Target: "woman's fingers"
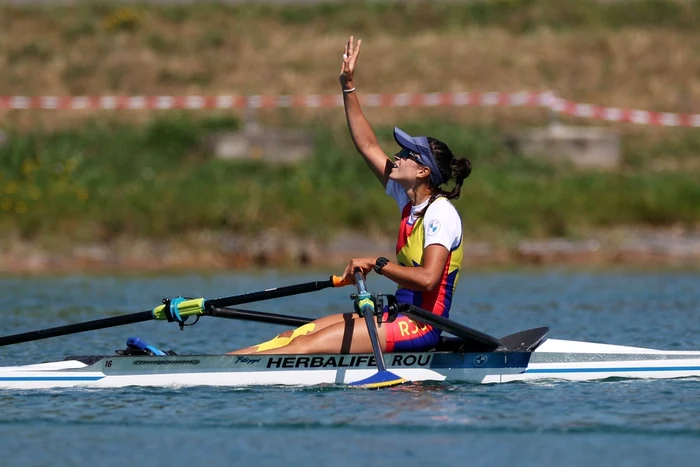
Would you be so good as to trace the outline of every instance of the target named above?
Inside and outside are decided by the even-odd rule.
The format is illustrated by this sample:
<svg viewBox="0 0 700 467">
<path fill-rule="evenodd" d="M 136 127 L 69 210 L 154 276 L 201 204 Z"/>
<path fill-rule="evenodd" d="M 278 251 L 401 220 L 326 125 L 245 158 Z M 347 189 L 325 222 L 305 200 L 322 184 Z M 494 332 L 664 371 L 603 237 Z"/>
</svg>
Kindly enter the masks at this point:
<svg viewBox="0 0 700 467">
<path fill-rule="evenodd" d="M 350 278 L 354 284 L 355 282 L 355 270 L 359 268 L 364 276 L 369 272 L 367 265 L 367 260 L 363 258 L 355 258 L 350 261 L 345 270 L 343 274 L 343 278 Z"/>
<path fill-rule="evenodd" d="M 350 49 L 351 45 L 349 40 L 348 43 L 346 43 L 344 48 L 343 59 L 341 63 L 341 74 L 346 74 L 351 71 L 349 68 L 349 63 L 351 55 Z"/>
<path fill-rule="evenodd" d="M 352 260 L 346 267 L 342 277 L 343 279 L 344 280 L 351 279 L 352 283 L 354 283 L 354 276 L 352 273 Z"/>
<path fill-rule="evenodd" d="M 351 261 L 350 267 L 353 272 L 357 268 L 359 268 L 365 276 L 370 273 L 373 269 L 375 261 L 373 258 L 356 258 Z"/>
<path fill-rule="evenodd" d="M 354 65 L 355 62 L 359 56 L 360 52 L 361 44 L 362 42 L 360 38 L 357 42 L 356 46 L 354 49 L 352 56 L 352 64 Z"/>
<path fill-rule="evenodd" d="M 357 44 L 351 44 L 350 48 L 347 55 L 347 69 L 350 73 L 354 73 L 355 68 L 358 56 L 359 56 L 360 48 L 361 44 L 361 40 L 358 40 Z"/>
<path fill-rule="evenodd" d="M 343 60 L 353 64 L 359 54 L 362 40 L 358 39 L 357 43 L 354 42 L 354 37 L 350 35 L 350 38 L 344 47 Z"/>
</svg>

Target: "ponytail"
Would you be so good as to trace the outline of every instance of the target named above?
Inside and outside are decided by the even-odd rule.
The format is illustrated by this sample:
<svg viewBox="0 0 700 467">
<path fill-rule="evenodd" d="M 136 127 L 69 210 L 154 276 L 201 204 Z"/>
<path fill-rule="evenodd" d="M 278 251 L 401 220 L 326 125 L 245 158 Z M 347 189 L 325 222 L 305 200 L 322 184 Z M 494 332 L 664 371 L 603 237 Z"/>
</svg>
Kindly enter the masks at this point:
<svg viewBox="0 0 700 467">
<path fill-rule="evenodd" d="M 461 188 L 463 185 L 465 179 L 470 175 L 472 170 L 470 161 L 465 158 L 453 158 L 450 162 L 450 175 L 449 179 L 455 181 L 455 187 L 448 193 L 443 192 L 442 194 L 449 199 L 458 199 L 461 193 Z"/>
<path fill-rule="evenodd" d="M 455 184 L 454 188 L 450 191 L 446 191 L 430 182 L 430 186 L 432 193 L 426 208 L 417 215 L 422 217 L 434 200 L 441 196 L 451 200 L 459 198 L 464 181 L 471 174 L 472 170 L 471 162 L 466 158 L 459 158 L 455 157 L 447 145 L 443 142 L 434 138 L 428 137 L 431 151 L 435 159 L 441 174 L 446 183 L 452 180 Z"/>
</svg>

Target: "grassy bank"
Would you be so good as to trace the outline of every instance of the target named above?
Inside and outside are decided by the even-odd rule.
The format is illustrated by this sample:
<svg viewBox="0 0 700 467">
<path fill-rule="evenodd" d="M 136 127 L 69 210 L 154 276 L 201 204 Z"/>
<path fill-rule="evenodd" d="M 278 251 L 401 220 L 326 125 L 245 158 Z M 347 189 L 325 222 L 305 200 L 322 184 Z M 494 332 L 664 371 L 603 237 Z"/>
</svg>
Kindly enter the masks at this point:
<svg viewBox="0 0 700 467">
<path fill-rule="evenodd" d="M 199 141 L 211 129 L 236 127 L 233 119 L 192 120 L 183 114 L 140 126 L 95 122 L 81 129 L 47 134 L 40 132 L 13 134 L 0 150 L 0 226 L 18 231 L 26 238 L 48 235 L 67 236 L 76 241 L 105 240 L 122 234 L 151 237 L 177 236 L 186 231 L 225 229 L 253 235 L 267 228 L 285 229 L 293 233 L 325 236 L 347 228 L 379 233 L 394 233 L 397 211 L 353 149 L 345 128 L 314 127 L 317 145 L 312 160 L 296 167 L 274 167 L 258 161 L 226 162 L 212 158 Z M 435 135 L 449 142 L 455 153 L 470 156 L 475 169 L 456 205 L 465 219 L 465 233 L 471 238 L 493 238 L 494 234 L 522 237 L 574 236 L 592 228 L 631 224 L 649 226 L 674 224 L 690 226 L 700 224 L 700 189 L 695 172 L 650 170 L 649 162 L 666 151 L 665 146 L 636 140 L 627 148 L 625 168 L 617 173 L 578 172 L 569 167 L 541 165 L 509 153 L 501 143 L 501 134 L 495 127 L 465 127 L 446 122 L 416 122 L 404 128 Z M 700 135 L 687 133 L 678 143 L 687 152 L 700 151 Z M 377 130 L 387 151 L 393 150 L 391 127 L 381 127 Z"/>
<path fill-rule="evenodd" d="M 348 3 L 310 6 L 231 6 L 199 3 L 175 6 L 93 3 L 45 7 L 0 7 L 0 88 L 5 95 L 100 95 L 337 94 L 337 72 L 343 44 L 351 32 L 362 38 L 364 46 L 356 83 L 361 93 L 552 90 L 570 100 L 625 108 L 700 113 L 700 54 L 700 1 L 662 0 L 600 1 L 506 0 L 477 2 Z M 270 167 L 255 161 L 231 163 L 214 160 L 199 142 L 213 128 L 235 128 L 240 114 L 209 111 L 176 112 L 118 111 L 0 111 L 0 127 L 9 133 L 8 143 L 0 147 L 0 227 L 26 238 L 61 236 L 76 241 L 104 240 L 126 235 L 160 238 L 202 229 L 255 233 L 271 228 L 324 236 L 349 228 L 381 233 L 394 232 L 396 213 L 351 147 L 341 109 L 290 109 L 259 112 L 262 123 L 311 128 L 316 136 L 316 151 L 310 163 L 294 167 Z M 470 156 L 476 168 L 458 205 L 470 238 L 576 236 L 594 228 L 624 225 L 658 226 L 666 225 L 697 226 L 700 221 L 700 137 L 696 130 L 609 123 L 621 134 L 625 164 L 615 173 L 578 172 L 569 167 L 540 165 L 509 153 L 501 144 L 504 130 L 545 124 L 547 116 L 540 108 L 415 108 L 366 109 L 388 149 L 392 150 L 391 124 L 446 140 L 457 153 Z M 601 122 L 572 120 L 589 126 Z"/>
</svg>

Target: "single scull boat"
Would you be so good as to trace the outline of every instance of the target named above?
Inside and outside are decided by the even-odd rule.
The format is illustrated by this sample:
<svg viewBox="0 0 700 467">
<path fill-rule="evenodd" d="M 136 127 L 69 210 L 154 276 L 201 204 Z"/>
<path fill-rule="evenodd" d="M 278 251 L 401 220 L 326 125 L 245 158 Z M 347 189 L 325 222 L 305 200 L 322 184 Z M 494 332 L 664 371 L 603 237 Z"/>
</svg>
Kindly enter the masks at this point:
<svg viewBox="0 0 700 467">
<path fill-rule="evenodd" d="M 284 354 L 282 347 L 279 355 L 178 355 L 173 352 L 164 352 L 137 339 L 129 339 L 126 349 L 112 355 L 67 357 L 62 361 L 16 366 L 0 367 L 0 388 L 31 389 L 78 387 L 166 386 L 217 386 L 354 384 L 371 380 L 383 372 L 399 381 L 433 381 L 483 383 L 498 383 L 549 379 L 582 381 L 615 378 L 667 378 L 700 377 L 700 351 L 669 351 L 547 338 L 549 327 L 536 328 L 497 338 L 410 305 L 397 303 L 392 295 L 372 295 L 366 292 L 363 281 L 358 281 L 362 286 L 360 294 L 355 296 L 356 308 L 381 316 L 376 310 L 389 309 L 390 314 L 403 313 L 416 320 L 439 328 L 456 337 L 444 337 L 434 350 L 418 353 L 311 355 Z M 0 346 L 155 319 L 174 321 L 183 327 L 188 317 L 210 316 L 258 321 L 289 325 L 300 325 L 309 322 L 308 318 L 237 309 L 221 308 L 345 285 L 335 279 L 214 299 L 172 299 L 150 311 L 14 335 L 0 338 Z M 384 380 L 374 386 L 365 384 L 369 387 L 387 386 Z M 376 365 L 379 357 L 385 365 Z"/>
</svg>

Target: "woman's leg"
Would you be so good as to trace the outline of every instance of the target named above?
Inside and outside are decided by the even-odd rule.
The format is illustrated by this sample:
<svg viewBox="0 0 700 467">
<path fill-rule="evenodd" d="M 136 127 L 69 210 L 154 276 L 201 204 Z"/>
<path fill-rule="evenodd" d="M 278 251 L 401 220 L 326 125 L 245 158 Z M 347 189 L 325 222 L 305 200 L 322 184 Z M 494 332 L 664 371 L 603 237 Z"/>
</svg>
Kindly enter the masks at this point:
<svg viewBox="0 0 700 467">
<path fill-rule="evenodd" d="M 259 346 L 263 345 L 279 339 L 279 343 L 272 345 L 276 348 L 285 347 L 289 344 L 284 340 L 292 337 L 295 332 L 302 331 L 304 335 L 312 335 L 334 324 L 343 322 L 348 323 L 358 316 L 353 313 L 344 313 L 340 314 L 335 314 L 320 318 L 312 322 L 295 329 L 282 332 L 270 341 L 266 343 L 256 345 L 237 350 L 228 354 L 244 354 L 259 353 Z"/>
<path fill-rule="evenodd" d="M 358 316 L 354 319 L 345 320 L 330 325 L 314 333 L 297 337 L 281 349 L 275 349 L 258 352 L 256 354 L 326 354 L 349 353 L 371 353 L 373 349 L 364 319 Z M 382 350 L 386 349 L 386 325 L 377 329 L 380 343 Z"/>
<path fill-rule="evenodd" d="M 360 317 L 354 313 L 339 313 L 320 318 L 314 321 L 315 327 L 313 331 L 308 334 L 313 334 L 318 332 L 334 324 L 344 322 L 348 322 L 354 319 Z"/>
</svg>

